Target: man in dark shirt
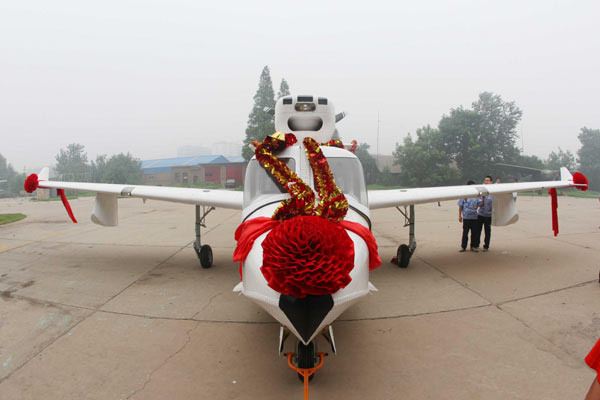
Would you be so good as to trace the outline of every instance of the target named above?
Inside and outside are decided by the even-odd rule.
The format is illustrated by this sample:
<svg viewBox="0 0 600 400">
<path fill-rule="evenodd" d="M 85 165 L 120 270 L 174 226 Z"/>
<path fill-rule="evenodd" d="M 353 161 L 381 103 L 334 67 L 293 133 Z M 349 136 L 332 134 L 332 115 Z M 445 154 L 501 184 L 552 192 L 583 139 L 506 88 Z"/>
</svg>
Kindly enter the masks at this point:
<svg viewBox="0 0 600 400">
<path fill-rule="evenodd" d="M 478 220 L 477 219 L 477 208 L 482 205 L 482 200 L 478 198 L 467 198 L 458 200 L 459 212 L 458 220 L 463 223 L 463 231 L 460 252 L 466 252 L 469 231 L 471 231 L 471 251 L 477 252 L 477 249 L 475 245 L 478 240 L 476 237 L 476 232 Z M 471 186 L 475 182 L 471 180 L 466 183 Z"/>
<path fill-rule="evenodd" d="M 474 247 L 479 248 L 481 232 L 483 227 L 485 233 L 483 251 L 487 252 L 489 248 L 491 237 L 492 206 L 493 200 L 492 196 L 489 195 L 481 198 L 482 203 L 477 212 L 477 224 L 476 229 L 475 242 Z M 487 175 L 484 180 L 485 185 L 492 184 L 493 180 L 491 176 Z"/>
</svg>

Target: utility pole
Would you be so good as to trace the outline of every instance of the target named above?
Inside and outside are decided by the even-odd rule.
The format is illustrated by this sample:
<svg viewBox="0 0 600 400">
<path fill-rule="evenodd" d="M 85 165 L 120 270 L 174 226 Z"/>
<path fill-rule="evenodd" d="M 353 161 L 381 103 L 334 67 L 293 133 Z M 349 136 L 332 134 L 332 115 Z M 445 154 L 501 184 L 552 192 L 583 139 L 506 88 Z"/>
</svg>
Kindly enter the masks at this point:
<svg viewBox="0 0 600 400">
<path fill-rule="evenodd" d="M 377 125 L 377 133 L 376 152 L 376 158 L 378 169 L 379 167 L 379 142 L 380 124 L 380 114 L 378 110 Z"/>
</svg>

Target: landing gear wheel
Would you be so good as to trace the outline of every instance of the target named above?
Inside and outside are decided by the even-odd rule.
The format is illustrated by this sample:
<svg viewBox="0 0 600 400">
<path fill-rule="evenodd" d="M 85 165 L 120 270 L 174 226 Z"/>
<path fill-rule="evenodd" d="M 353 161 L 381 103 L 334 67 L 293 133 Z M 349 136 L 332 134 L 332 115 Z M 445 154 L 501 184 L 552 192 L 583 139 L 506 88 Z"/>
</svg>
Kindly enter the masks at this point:
<svg viewBox="0 0 600 400">
<path fill-rule="evenodd" d="M 213 255 L 211 247 L 208 245 L 202 245 L 199 251 L 196 249 L 196 245 L 194 245 L 194 248 L 200 261 L 202 267 L 206 269 L 211 267 L 213 262 Z"/>
<path fill-rule="evenodd" d="M 307 345 L 302 344 L 304 343 L 299 342 L 297 347 L 297 351 L 296 355 L 297 359 L 297 368 L 314 368 L 317 358 L 317 356 L 314 348 L 314 344 L 315 343 L 311 342 Z M 302 383 L 304 381 L 304 377 L 298 372 L 298 377 Z M 314 375 L 314 374 L 309 377 L 309 381 L 311 381 Z"/>
<path fill-rule="evenodd" d="M 398 247 L 397 252 L 397 261 L 400 268 L 407 268 L 410 261 L 411 256 L 409 247 L 405 244 L 403 244 Z"/>
</svg>

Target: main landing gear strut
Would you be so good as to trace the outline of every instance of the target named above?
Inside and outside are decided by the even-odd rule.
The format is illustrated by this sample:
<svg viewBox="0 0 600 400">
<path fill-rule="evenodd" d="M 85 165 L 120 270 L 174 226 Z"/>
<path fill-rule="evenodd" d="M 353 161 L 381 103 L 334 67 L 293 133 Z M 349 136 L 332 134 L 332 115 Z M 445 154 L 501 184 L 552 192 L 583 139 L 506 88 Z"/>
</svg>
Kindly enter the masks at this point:
<svg viewBox="0 0 600 400">
<path fill-rule="evenodd" d="M 415 216 L 414 205 L 409 205 L 409 212 L 407 212 L 407 208 L 405 205 L 403 211 L 400 207 L 396 207 L 399 212 L 405 217 L 404 227 L 409 226 L 409 245 L 402 244 L 398 247 L 396 261 L 400 268 L 407 268 L 411 258 L 413 254 L 416 249 L 417 245 L 415 237 Z"/>
<path fill-rule="evenodd" d="M 206 227 L 205 220 L 206 216 L 213 210 L 216 209 L 213 207 L 195 205 L 195 229 L 196 237 L 193 246 L 194 249 L 202 267 L 205 268 L 211 268 L 213 261 L 213 255 L 211 247 L 207 244 L 203 245 L 201 243 L 201 227 Z"/>
</svg>

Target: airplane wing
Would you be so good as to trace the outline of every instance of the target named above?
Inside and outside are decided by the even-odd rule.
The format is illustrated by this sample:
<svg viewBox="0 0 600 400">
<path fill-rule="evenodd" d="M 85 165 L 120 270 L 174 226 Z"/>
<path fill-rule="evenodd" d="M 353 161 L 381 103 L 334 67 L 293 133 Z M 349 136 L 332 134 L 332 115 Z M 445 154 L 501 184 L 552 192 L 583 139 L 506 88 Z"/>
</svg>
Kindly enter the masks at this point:
<svg viewBox="0 0 600 400">
<path fill-rule="evenodd" d="M 43 168 L 39 176 L 33 174 L 28 177 L 25 183 L 25 188 L 29 193 L 37 188 L 48 189 L 58 189 L 69 214 L 74 221 L 73 217 L 63 192 L 59 191 L 69 190 L 91 192 L 97 193 L 95 206 L 92 215 L 92 220 L 99 225 L 112 226 L 117 225 L 117 197 L 122 196 L 189 204 L 241 210 L 243 206 L 243 192 L 236 191 L 205 189 L 119 184 L 48 181 L 48 168 Z"/>
<path fill-rule="evenodd" d="M 561 180 L 557 181 L 548 181 L 517 183 L 493 184 L 484 185 L 484 184 L 406 189 L 384 190 L 380 190 L 368 191 L 369 209 L 375 209 L 402 206 L 459 199 L 461 198 L 478 197 L 486 195 L 494 195 L 499 196 L 503 194 L 510 195 L 514 192 L 531 191 L 555 188 L 577 187 L 584 190 L 587 189 L 587 181 L 583 175 L 576 173 L 574 178 L 564 166 L 561 170 Z"/>
<path fill-rule="evenodd" d="M 47 189 L 51 188 L 99 193 L 117 196 L 125 196 L 137 198 L 157 200 L 190 204 L 210 206 L 233 209 L 242 209 L 243 197 L 243 192 L 237 191 L 190 188 L 136 185 L 91 183 L 66 182 L 52 181 L 40 181 L 38 187 Z"/>
</svg>

